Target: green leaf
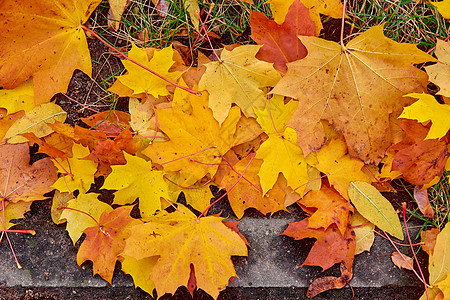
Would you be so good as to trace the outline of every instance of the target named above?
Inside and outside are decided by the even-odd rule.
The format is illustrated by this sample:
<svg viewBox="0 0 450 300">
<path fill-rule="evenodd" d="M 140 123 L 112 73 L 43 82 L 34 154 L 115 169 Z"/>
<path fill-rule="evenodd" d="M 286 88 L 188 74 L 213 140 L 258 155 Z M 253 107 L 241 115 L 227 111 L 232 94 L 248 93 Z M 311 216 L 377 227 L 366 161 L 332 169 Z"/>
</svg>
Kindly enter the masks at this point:
<svg viewBox="0 0 450 300">
<path fill-rule="evenodd" d="M 350 183 L 348 190 L 349 197 L 351 201 L 361 215 L 375 225 L 398 239 L 403 240 L 404 237 L 399 218 L 391 204 L 376 188 L 365 182 L 357 181 Z"/>
</svg>

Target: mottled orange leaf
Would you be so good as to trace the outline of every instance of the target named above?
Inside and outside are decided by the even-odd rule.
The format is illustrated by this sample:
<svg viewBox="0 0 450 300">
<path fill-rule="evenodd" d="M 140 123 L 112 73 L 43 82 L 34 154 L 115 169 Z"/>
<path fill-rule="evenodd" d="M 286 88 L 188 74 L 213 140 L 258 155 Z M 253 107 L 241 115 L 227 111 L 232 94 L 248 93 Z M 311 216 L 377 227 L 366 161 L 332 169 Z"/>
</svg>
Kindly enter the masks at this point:
<svg viewBox="0 0 450 300">
<path fill-rule="evenodd" d="M 50 100 L 54 94 L 65 92 L 75 69 L 81 70 L 90 77 L 92 71 L 90 55 L 85 35 L 81 25 L 87 22 L 90 15 L 101 1 L 95 0 L 66 1 L 62 0 L 40 0 L 24 2 L 20 0 L 5 0 L 0 2 L 0 13 L 2 20 L 0 24 L 0 75 L 0 85 L 5 88 L 10 89 L 17 87 L 33 75 L 34 83 L 34 95 L 36 104 L 41 104 Z"/>
<path fill-rule="evenodd" d="M 57 171 L 49 157 L 36 161 L 31 165 L 29 164 L 30 158 L 29 147 L 27 143 L 0 145 L 0 197 L 10 202 L 42 200 L 46 198 L 44 194 L 49 192 L 53 189 L 51 186 L 57 179 Z"/>
<path fill-rule="evenodd" d="M 401 119 L 398 123 L 401 128 L 406 132 L 407 136 L 403 141 L 393 145 L 390 149 L 397 151 L 392 164 L 392 170 L 402 172 L 404 178 L 409 182 L 416 185 L 423 185 L 427 184 L 435 178 L 441 176 L 446 162 L 449 155 L 448 146 L 449 140 L 448 136 L 441 139 L 431 139 L 425 140 L 429 127 L 426 127 L 414 120 L 405 119 Z"/>
</svg>

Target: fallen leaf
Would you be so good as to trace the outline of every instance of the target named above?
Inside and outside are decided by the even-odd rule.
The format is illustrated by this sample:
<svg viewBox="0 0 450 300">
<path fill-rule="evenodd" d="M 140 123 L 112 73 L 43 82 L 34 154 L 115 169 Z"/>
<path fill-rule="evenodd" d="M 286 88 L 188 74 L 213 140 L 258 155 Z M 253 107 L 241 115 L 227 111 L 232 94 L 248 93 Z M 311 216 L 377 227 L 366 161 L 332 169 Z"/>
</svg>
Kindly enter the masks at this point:
<svg viewBox="0 0 450 300">
<path fill-rule="evenodd" d="M 30 207 L 32 203 L 33 202 L 25 201 L 19 201 L 14 203 L 10 202 L 5 202 L 5 209 L 4 218 L 2 209 L 3 210 L 0 206 L 0 212 L 2 215 L 2 220 L 1 218 L 2 225 L 2 229 L 8 229 L 14 226 L 18 223 L 17 219 L 25 218 L 24 214 L 32 209 Z"/>
<path fill-rule="evenodd" d="M 274 69 L 272 64 L 258 60 L 254 57 L 261 47 L 257 45 L 246 45 L 237 47 L 230 51 L 226 49 L 223 50 L 219 61 L 205 64 L 207 69 L 199 82 L 199 90 L 207 90 L 210 95 L 209 106 L 212 109 L 214 117 L 221 125 L 229 114 L 232 103 L 236 103 L 241 109 L 245 116 L 250 117 L 256 117 L 252 108 L 261 109 L 265 108 L 266 96 L 261 88 L 265 87 L 274 86 L 280 78 L 279 73 Z"/>
<path fill-rule="evenodd" d="M 413 258 L 401 253 L 397 251 L 394 251 L 391 255 L 391 259 L 394 264 L 395 265 L 399 268 L 402 269 L 402 268 L 410 270 L 414 270 L 413 268 L 414 264 L 414 260 Z"/>
<path fill-rule="evenodd" d="M 310 285 L 307 292 L 306 296 L 309 298 L 313 298 L 318 294 L 322 292 L 327 291 L 331 289 L 338 289 L 342 288 L 347 285 L 347 283 L 351 280 L 353 275 L 351 267 L 347 268 L 342 262 L 340 266 L 341 275 L 340 277 L 328 276 L 321 277 L 314 280 Z"/>
<path fill-rule="evenodd" d="M 265 194 L 272 188 L 277 180 L 280 173 L 286 178 L 288 186 L 295 190 L 301 195 L 306 188 L 306 184 L 310 179 L 308 175 L 307 166 L 301 149 L 296 145 L 296 134 L 294 130 L 288 127 L 284 131 L 282 136 L 275 134 L 269 135 L 269 137 L 260 147 L 257 151 L 255 159 L 264 159 L 258 174 L 263 192 Z"/>
<path fill-rule="evenodd" d="M 450 43 L 437 39 L 436 46 L 435 54 L 439 60 L 436 64 L 428 66 L 424 66 L 430 78 L 429 80 L 435 84 L 440 88 L 437 94 L 445 96 L 450 98 L 450 87 L 448 83 L 450 79 L 450 54 L 449 56 L 450 48 Z M 450 9 L 449 11 L 449 17 L 450 15 Z"/>
<path fill-rule="evenodd" d="M 316 30 L 315 31 L 315 35 L 318 36 L 323 27 L 321 21 L 320 14 L 324 14 L 333 18 L 341 18 L 342 16 L 343 7 L 340 0 L 303 0 L 301 1 L 309 10 L 310 18 L 314 21 Z M 294 3 L 294 0 L 268 0 L 267 3 L 269 3 L 272 11 L 275 22 L 280 24 L 284 22 L 288 12 L 289 7 Z"/>
<path fill-rule="evenodd" d="M 365 251 L 370 251 L 371 248 L 374 242 L 375 236 L 374 230 L 376 226 L 370 222 L 366 219 L 357 211 L 355 211 L 351 219 L 351 226 L 355 234 L 355 240 L 356 244 L 355 249 L 355 255 L 359 254 Z"/>
<path fill-rule="evenodd" d="M 349 42 L 346 46 L 314 37 L 300 36 L 299 38 L 308 50 L 308 55 L 303 59 L 288 64 L 288 71 L 271 92 L 299 99 L 299 105 L 288 125 L 297 131 L 299 144 L 306 155 L 321 148 L 326 139 L 320 120 L 327 120 L 334 125 L 336 130 L 343 133 L 348 146 L 350 155 L 358 157 L 365 162 L 378 162 L 383 158 L 385 151 L 392 143 L 389 121 L 390 113 L 398 111 L 411 100 L 402 97 L 405 93 L 426 91 L 427 77 L 424 72 L 415 68 L 410 64 L 436 60 L 433 57 L 417 49 L 416 45 L 396 43 L 383 35 L 382 25 L 373 27 Z"/>
<path fill-rule="evenodd" d="M 325 230 L 329 228 L 333 224 L 337 226 L 341 234 L 344 235 L 350 222 L 351 213 L 354 209 L 350 202 L 337 193 L 335 189 L 331 188 L 326 185 L 322 185 L 321 189 L 317 191 L 312 191 L 296 202 L 302 207 L 306 207 L 309 209 L 313 208 L 315 211 L 308 218 L 308 228 L 315 229 L 323 228 Z"/>
<path fill-rule="evenodd" d="M 440 230 L 439 228 L 433 228 L 429 230 L 425 230 L 421 231 L 421 239 L 423 243 L 422 248 L 429 256 L 433 255 L 433 252 L 436 242 L 437 235 L 439 234 Z"/>
<path fill-rule="evenodd" d="M 225 165 L 224 168 L 227 168 L 227 174 L 220 180 L 215 180 L 216 183 L 222 188 L 228 191 L 228 199 L 231 206 L 238 219 L 242 218 L 246 209 L 252 207 L 256 209 L 264 214 L 271 213 L 281 210 L 286 210 L 284 204 L 285 194 L 279 185 L 275 183 L 273 187 L 265 194 L 263 194 L 259 182 L 258 172 L 263 162 L 262 160 L 254 159 L 250 164 L 251 156 L 247 156 L 232 167 Z M 239 180 L 242 173 L 243 177 Z"/>
<path fill-rule="evenodd" d="M 52 200 L 51 213 L 52 221 L 56 224 L 62 224 L 68 221 L 62 218 L 61 219 L 61 215 L 63 211 L 64 210 L 59 208 L 62 207 L 67 207 L 69 201 L 74 198 L 69 194 L 71 193 L 62 193 L 56 190 Z"/>
<path fill-rule="evenodd" d="M 424 140 L 428 132 L 428 128 L 413 120 L 405 119 L 401 119 L 398 123 L 401 128 L 406 132 L 407 137 L 402 141 L 389 148 L 389 150 L 396 151 L 392 163 L 392 171 L 401 171 L 404 179 L 411 183 L 411 184 L 429 186 L 430 182 L 436 178 L 440 178 L 444 170 L 445 164 L 450 154 L 448 148 L 450 140 L 449 136 L 440 139 Z"/>
<path fill-rule="evenodd" d="M 190 95 L 190 102 L 192 106 L 192 114 L 187 114 L 179 107 L 174 107 L 166 109 L 157 109 L 157 115 L 160 129 L 171 139 L 166 142 L 158 142 L 150 145 L 141 152 L 151 159 L 153 163 L 162 165 L 164 172 L 179 172 L 179 176 L 176 183 L 181 186 L 188 186 L 193 184 L 208 174 L 212 177 L 217 172 L 218 165 L 221 161 L 221 155 L 225 154 L 230 148 L 234 146 L 233 142 L 237 123 L 240 118 L 241 114 L 237 107 L 232 108 L 228 117 L 220 128 L 218 122 L 214 118 L 212 112 L 208 107 L 208 94 L 203 92 L 201 96 Z"/>
<path fill-rule="evenodd" d="M 417 120 L 418 122 L 425 123 L 431 120 L 432 124 L 425 139 L 439 139 L 445 136 L 450 128 L 450 124 L 448 116 L 450 113 L 450 105 L 438 103 L 434 96 L 423 93 L 421 94 L 414 93 L 405 95 L 406 96 L 420 99 L 409 106 L 404 107 L 403 111 L 399 118 L 403 118 Z"/>
<path fill-rule="evenodd" d="M 108 20 L 108 24 L 111 24 L 116 31 L 119 29 L 121 19 L 122 15 L 129 4 L 130 0 L 108 0 L 108 2 L 110 6 L 110 11 L 109 11 L 112 15 L 112 20 Z"/>
<path fill-rule="evenodd" d="M 117 77 L 117 80 L 126 86 L 133 90 L 133 94 L 137 95 L 141 93 L 146 93 L 154 96 L 155 97 L 169 95 L 169 92 L 166 87 L 169 83 L 137 65 L 127 60 L 122 61 L 128 73 Z M 147 52 L 133 44 L 131 49 L 128 54 L 129 57 L 144 66 L 169 80 L 176 81 L 181 76 L 181 72 L 177 71 L 171 72 L 169 70 L 175 62 L 172 58 L 174 54 L 174 50 L 171 46 L 161 49 L 162 50 L 156 49 L 154 52 L 152 57 L 148 57 Z"/>
<path fill-rule="evenodd" d="M 198 0 L 183 0 L 184 6 L 184 7 L 187 11 L 188 12 L 192 23 L 194 27 L 197 31 L 199 30 L 199 26 L 200 10 L 198 2 Z"/>
<path fill-rule="evenodd" d="M 414 189 L 414 198 L 416 202 L 418 205 L 419 209 L 425 217 L 432 219 L 434 218 L 434 213 L 433 208 L 432 208 L 428 199 L 428 194 L 427 189 L 421 189 L 421 187 L 416 185 Z"/>
<path fill-rule="evenodd" d="M 53 132 L 53 129 L 46 124 L 49 123 L 54 123 L 55 121 L 64 122 L 67 114 L 61 107 L 53 103 L 48 103 L 37 106 L 26 112 L 24 116 L 17 120 L 9 129 L 6 133 L 4 138 L 11 144 L 22 143 L 27 142 L 27 139 L 19 134 L 30 132 L 34 133 L 39 138 L 46 136 Z"/>
<path fill-rule="evenodd" d="M 112 166 L 112 173 L 106 178 L 102 188 L 113 190 L 117 190 L 114 194 L 114 199 L 113 204 L 117 204 L 122 205 L 134 202 L 139 196 L 139 208 L 143 219 L 146 220 L 158 210 L 161 210 L 161 197 L 168 199 L 170 197 L 168 191 L 168 186 L 164 179 L 161 171 L 153 170 L 151 162 L 148 162 L 141 158 L 124 153 L 126 161 L 125 165 Z"/>
<path fill-rule="evenodd" d="M 30 79 L 25 82 L 19 86 L 11 90 L 4 89 L 0 90 L 0 107 L 7 108 L 8 114 L 12 114 L 21 110 L 26 111 L 30 110 L 35 107 L 34 96 L 33 81 L 34 80 Z"/>
<path fill-rule="evenodd" d="M 2 15 L 0 43 L 0 81 L 3 88 L 10 89 L 16 88 L 33 75 L 35 101 L 37 105 L 50 101 L 51 97 L 60 92 L 65 92 L 75 69 L 80 70 L 91 77 L 92 70 L 90 54 L 84 32 L 81 25 L 87 22 L 90 15 L 101 1 L 97 0 L 66 1 L 62 0 L 29 1 L 25 4 L 20 0 L 5 0 L 0 3 L 0 14 Z"/>
<path fill-rule="evenodd" d="M 125 240 L 131 235 L 130 228 L 143 222 L 130 217 L 130 213 L 133 207 L 131 206 L 125 206 L 117 208 L 110 212 L 103 212 L 95 226 L 86 228 L 82 231 L 87 235 L 79 249 L 77 255 L 77 262 L 80 267 L 82 263 L 88 260 L 93 261 L 93 273 L 99 275 L 105 280 L 111 284 L 116 262 L 119 254 L 123 251 Z"/>
<path fill-rule="evenodd" d="M 382 196 L 380 192 L 374 187 L 368 183 L 364 182 L 352 182 L 349 186 L 348 191 L 349 197 L 352 203 L 361 215 L 382 230 L 383 230 L 400 240 L 404 239 L 402 228 L 399 218 L 391 204 L 386 198 Z"/>
<path fill-rule="evenodd" d="M 11 145 L 10 144 L 0 145 L 0 197 L 10 202 L 15 203 L 21 201 L 31 202 L 31 201 L 47 199 L 44 195 L 54 189 L 50 186 L 57 180 L 57 171 L 50 158 L 44 158 L 37 161 L 30 165 L 30 154 L 28 144 L 23 143 Z"/>
<path fill-rule="evenodd" d="M 117 110 L 107 110 L 81 119 L 84 123 L 91 127 L 92 129 L 105 132 L 109 135 L 113 135 L 118 134 L 123 131 L 124 128 L 130 126 L 131 117 L 129 113 Z"/>
<path fill-rule="evenodd" d="M 327 144 L 322 147 L 319 151 L 311 153 L 306 159 L 307 163 L 313 166 L 326 175 L 330 184 L 346 199 L 348 199 L 348 188 L 350 183 L 354 181 L 362 181 L 370 183 L 370 179 L 362 170 L 364 163 L 360 160 L 356 158 L 352 158 L 347 154 L 347 145 L 343 139 L 331 139 Z"/>
<path fill-rule="evenodd" d="M 236 275 L 230 256 L 236 255 L 247 256 L 247 248 L 242 238 L 222 223 L 222 218 L 215 216 L 208 216 L 199 219 L 183 206 L 178 205 L 178 210 L 172 213 L 161 212 L 151 218 L 148 223 L 133 227 L 131 236 L 127 240 L 123 255 L 129 256 L 139 259 L 156 255 L 160 256 L 150 276 L 155 284 L 158 294 L 174 293 L 179 286 L 186 285 L 190 276 L 190 264 L 194 265 L 197 288 L 202 289 L 216 299 L 220 291 L 226 287 L 230 278 Z"/>
<path fill-rule="evenodd" d="M 83 193 L 89 190 L 92 183 L 94 183 L 94 175 L 97 169 L 97 164 L 89 160 L 81 159 L 89 155 L 89 149 L 78 144 L 74 143 L 72 149 L 73 157 L 63 160 L 57 157 L 54 161 L 54 164 L 62 175 L 53 185 L 52 187 L 62 192 L 69 192 L 73 193 L 76 189 Z"/>
<path fill-rule="evenodd" d="M 77 197 L 69 200 L 67 207 L 72 209 L 64 209 L 61 214 L 60 219 L 66 219 L 67 221 L 66 229 L 74 245 L 79 239 L 86 228 L 95 226 L 98 224 L 94 221 L 99 219 L 103 212 L 112 212 L 113 208 L 109 205 L 97 199 L 100 194 L 92 193 L 80 193 Z"/>
<path fill-rule="evenodd" d="M 256 55 L 256 58 L 269 62 L 274 63 L 274 68 L 285 74 L 287 70 L 286 63 L 301 59 L 306 56 L 307 52 L 305 47 L 297 37 L 299 35 L 305 35 L 309 36 L 314 35 L 315 29 L 314 23 L 309 16 L 309 11 L 299 0 L 295 0 L 290 7 L 285 19 L 283 23 L 279 25 L 274 21 L 268 19 L 264 13 L 253 11 L 250 14 L 250 22 L 252 34 L 251 37 L 256 43 L 262 46 Z"/>
<path fill-rule="evenodd" d="M 314 229 L 308 228 L 308 218 L 301 221 L 289 223 L 288 228 L 281 234 L 292 237 L 298 240 L 306 238 L 315 238 L 317 240 L 311 249 L 306 259 L 302 265 L 318 266 L 322 267 L 323 271 L 328 269 L 336 263 L 342 262 L 350 269 L 353 263 L 355 247 L 355 233 L 350 229 L 346 230 L 344 235 L 341 235 L 338 228 L 334 225 L 330 226 L 327 230 L 319 229 Z"/>
<path fill-rule="evenodd" d="M 441 15 L 446 19 L 450 19 L 450 1 L 448 0 L 444 0 L 442 1 L 434 2 L 430 1 L 431 4 L 435 6 Z"/>
<path fill-rule="evenodd" d="M 121 262 L 122 267 L 122 271 L 126 274 L 128 274 L 133 277 L 133 281 L 136 288 L 139 287 L 144 291 L 150 294 L 152 294 L 155 287 L 153 281 L 149 279 L 149 277 L 159 257 L 156 256 L 148 257 L 138 260 L 134 259 L 133 257 L 127 256 L 120 256 L 123 258 Z"/>
<path fill-rule="evenodd" d="M 450 247 L 450 223 L 447 223 L 442 231 L 437 235 L 436 242 L 433 253 L 429 258 L 429 268 L 428 266 L 429 274 L 429 283 L 434 286 L 444 279 L 450 271 L 450 255 L 448 255 Z"/>
</svg>

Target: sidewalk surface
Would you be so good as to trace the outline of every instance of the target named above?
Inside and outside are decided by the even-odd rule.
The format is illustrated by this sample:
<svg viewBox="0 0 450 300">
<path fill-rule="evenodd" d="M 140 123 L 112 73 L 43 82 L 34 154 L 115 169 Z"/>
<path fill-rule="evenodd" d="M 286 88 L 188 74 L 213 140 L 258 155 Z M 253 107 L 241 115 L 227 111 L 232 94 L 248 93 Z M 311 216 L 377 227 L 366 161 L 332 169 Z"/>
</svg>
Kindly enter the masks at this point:
<svg viewBox="0 0 450 300">
<path fill-rule="evenodd" d="M 152 299 L 149 295 L 134 287 L 131 277 L 119 271 L 115 273 L 112 287 L 98 276 L 92 276 L 92 269 L 88 262 L 80 268 L 76 263 L 76 250 L 63 226 L 55 226 L 44 212 L 49 208 L 50 202 L 45 202 L 21 224 L 19 228 L 34 229 L 38 232 L 35 236 L 20 234 L 9 234 L 17 256 L 23 268 L 18 270 L 5 238 L 0 247 L 0 299 Z M 306 299 L 306 289 L 314 279 L 326 275 L 338 275 L 338 265 L 323 273 L 316 267 L 300 267 L 314 241 L 313 239 L 298 241 L 280 235 L 290 222 L 299 220 L 287 214 L 279 214 L 278 217 L 266 218 L 244 217 L 238 226 L 241 232 L 248 240 L 252 247 L 249 251 L 249 256 L 233 258 L 239 278 L 219 295 L 219 299 Z M 411 271 L 401 270 L 391 263 L 390 254 L 396 249 L 387 241 L 376 235 L 375 242 L 370 253 L 366 252 L 357 256 L 354 263 L 354 275 L 349 287 L 320 294 L 315 299 L 352 299 L 352 288 L 356 299 L 418 299 L 422 293 L 422 285 Z M 164 297 L 161 299 L 189 299 L 190 296 L 185 289 L 179 289 L 174 297 Z M 193 295 L 198 299 L 213 299 L 200 291 Z M 414 237 L 417 229 L 410 231 Z"/>
</svg>

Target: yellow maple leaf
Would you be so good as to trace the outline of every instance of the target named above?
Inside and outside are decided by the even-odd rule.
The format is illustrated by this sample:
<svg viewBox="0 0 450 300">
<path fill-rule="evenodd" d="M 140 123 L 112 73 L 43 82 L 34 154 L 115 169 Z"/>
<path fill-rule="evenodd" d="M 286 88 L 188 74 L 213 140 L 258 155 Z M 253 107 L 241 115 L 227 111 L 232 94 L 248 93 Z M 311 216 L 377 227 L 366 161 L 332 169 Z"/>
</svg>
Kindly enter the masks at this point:
<svg viewBox="0 0 450 300">
<path fill-rule="evenodd" d="M 108 189 L 117 190 L 114 194 L 114 200 L 113 204 L 117 204 L 122 205 L 134 202 L 139 196 L 139 208 L 143 219 L 146 219 L 155 213 L 156 211 L 161 209 L 161 204 L 160 197 L 169 199 L 168 186 L 164 179 L 161 171 L 152 170 L 152 164 L 139 157 L 130 155 L 124 151 L 124 155 L 127 162 L 125 165 L 121 165 L 111 166 L 112 172 L 106 179 L 102 188 Z"/>
<path fill-rule="evenodd" d="M 67 207 L 71 208 L 73 209 L 64 209 L 60 218 L 67 220 L 66 230 L 67 230 L 72 241 L 75 244 L 81 236 L 84 229 L 97 225 L 94 219 L 98 220 L 103 212 L 110 212 L 114 209 L 109 205 L 97 199 L 100 194 L 92 193 L 80 193 L 76 199 L 69 199 Z M 79 210 L 79 211 L 72 210 L 74 209 Z M 84 212 L 84 213 L 78 212 L 80 211 Z M 83 214 L 85 213 L 89 214 L 90 215 Z"/>
<path fill-rule="evenodd" d="M 133 90 L 133 95 L 137 95 L 142 93 L 146 93 L 156 97 L 169 95 L 167 88 L 168 82 L 151 73 L 139 66 L 127 60 L 123 60 L 122 62 L 129 73 L 116 77 L 122 84 Z M 172 46 L 161 49 L 157 49 L 153 52 L 153 56 L 149 57 L 146 51 L 133 44 L 131 49 L 128 54 L 129 57 L 142 65 L 172 81 L 176 81 L 180 76 L 182 72 L 177 71 L 169 72 L 169 70 L 175 62 L 172 58 L 174 54 Z"/>
<path fill-rule="evenodd" d="M 341 18 L 342 16 L 343 7 L 340 0 L 301 0 L 300 2 L 308 8 L 310 12 L 310 17 L 315 24 L 316 29 L 315 34 L 317 37 L 323 27 L 320 17 L 320 13 L 334 18 Z M 274 19 L 278 24 L 282 24 L 289 9 L 289 8 L 295 0 L 268 0 L 267 3 L 269 3 L 273 14 Z"/>
<path fill-rule="evenodd" d="M 74 70 L 78 69 L 90 76 L 92 72 L 90 55 L 82 25 L 87 22 L 90 15 L 102 0 L 65 1 L 61 0 L 39 0 L 23 2 L 19 0 L 6 0 L 0 2 L 0 12 L 2 19 L 0 26 L 0 77 L 1 84 L 4 88 L 13 89 L 25 82 L 29 77 L 33 75 L 35 100 L 36 104 L 41 104 L 49 101 L 54 94 L 66 91 Z"/>
<path fill-rule="evenodd" d="M 449 84 L 450 80 L 450 42 L 445 42 L 438 39 L 436 44 L 436 48 L 435 53 L 439 60 L 437 64 L 426 66 L 425 68 L 430 78 L 430 81 L 437 85 L 440 89 L 436 94 L 445 96 L 450 98 L 450 88 Z"/>
<path fill-rule="evenodd" d="M 236 103 L 241 109 L 244 115 L 254 117 L 253 108 L 263 109 L 266 102 L 266 96 L 261 88 L 265 87 L 274 86 L 280 78 L 280 74 L 273 68 L 273 64 L 261 61 L 255 58 L 256 54 L 262 46 L 256 45 L 246 45 L 237 47 L 230 51 L 224 49 L 221 54 L 220 61 L 205 64 L 207 69 L 199 82 L 199 89 L 208 91 L 210 95 L 209 106 L 212 110 L 215 118 L 221 125 L 229 114 L 232 103 Z"/>
<path fill-rule="evenodd" d="M 149 278 L 154 282 L 158 294 L 174 293 L 179 286 L 186 285 L 190 275 L 190 265 L 193 264 L 198 288 L 202 289 L 216 299 L 220 291 L 226 287 L 230 278 L 237 275 L 230 257 L 235 255 L 240 256 L 247 256 L 247 247 L 240 236 L 222 223 L 222 218 L 215 216 L 208 216 L 199 219 L 185 207 L 178 205 L 178 210 L 172 213 L 163 211 L 152 217 L 147 224 L 133 226 L 131 236 L 127 239 L 125 249 L 122 255 L 129 256 L 139 259 L 160 255 Z"/>
<path fill-rule="evenodd" d="M 299 99 L 299 105 L 288 125 L 297 131 L 299 144 L 306 155 L 319 149 L 327 139 L 320 120 L 329 120 L 339 132 L 343 133 L 349 148 L 350 155 L 355 156 L 366 162 L 379 162 L 392 142 L 389 124 L 389 114 L 398 111 L 411 100 L 402 97 L 405 93 L 426 91 L 427 77 L 424 72 L 415 68 L 410 64 L 436 60 L 433 57 L 417 49 L 416 45 L 398 43 L 385 37 L 383 33 L 382 25 L 373 27 L 349 42 L 346 46 L 314 37 L 304 36 L 299 37 L 308 50 L 306 58 L 288 64 L 288 71 L 271 92 Z"/>
<path fill-rule="evenodd" d="M 97 170 L 97 164 L 91 160 L 82 159 L 88 156 L 90 152 L 88 148 L 78 144 L 74 143 L 72 149 L 73 157 L 63 160 L 59 158 L 55 158 L 54 164 L 63 175 L 51 186 L 61 192 L 73 192 L 76 190 L 80 190 L 80 192 L 85 192 L 89 190 L 92 183 L 94 183 L 94 175 Z M 68 176 L 67 172 L 71 172 Z"/>
<path fill-rule="evenodd" d="M 442 231 L 437 236 L 433 251 L 430 255 L 429 260 L 429 282 L 432 287 L 428 289 L 428 297 L 425 291 L 420 300 L 431 299 L 447 299 L 446 295 L 450 294 L 450 281 L 449 277 L 450 271 L 450 257 L 448 254 L 450 247 L 450 223 L 447 223 Z"/>
<path fill-rule="evenodd" d="M 264 160 L 258 173 L 263 191 L 264 195 L 273 187 L 278 178 L 279 173 L 283 174 L 287 181 L 288 186 L 296 190 L 301 195 L 306 188 L 306 184 L 309 180 L 306 161 L 305 161 L 302 150 L 296 145 L 296 132 L 291 128 L 287 127 L 282 136 L 275 134 L 269 135 L 269 137 L 261 146 L 257 151 L 256 158 Z"/>
<path fill-rule="evenodd" d="M 138 260 L 132 257 L 128 256 L 122 256 L 122 260 L 121 263 L 122 267 L 122 271 L 126 274 L 128 274 L 133 277 L 134 284 L 136 288 L 139 287 L 144 291 L 151 294 L 155 288 L 153 281 L 149 279 L 149 277 L 158 258 L 157 256 L 148 257 Z"/>
<path fill-rule="evenodd" d="M 423 93 L 421 94 L 415 93 L 404 95 L 406 96 L 415 98 L 419 100 L 404 108 L 402 113 L 399 118 L 413 119 L 423 123 L 431 120 L 432 124 L 425 139 L 439 139 L 447 134 L 447 133 L 450 128 L 450 121 L 449 117 L 450 111 L 450 105 L 438 103 L 434 96 Z"/>
<path fill-rule="evenodd" d="M 176 180 L 177 185 L 188 186 L 193 184 L 209 173 L 212 177 L 215 173 L 221 160 L 221 155 L 225 154 L 230 148 L 234 146 L 236 126 L 241 116 L 239 108 L 235 107 L 232 108 L 228 117 L 220 127 L 207 105 L 208 97 L 208 93 L 204 92 L 201 97 L 190 94 L 189 98 L 192 108 L 192 114 L 188 114 L 183 111 L 181 107 L 174 107 L 166 109 L 157 109 L 157 115 L 160 129 L 171 139 L 166 142 L 151 144 L 141 152 L 148 157 L 156 164 L 163 164 L 164 171 L 169 172 L 179 172 L 180 176 Z"/>
<path fill-rule="evenodd" d="M 0 106 L 7 109 L 8 114 L 12 114 L 21 110 L 27 111 L 35 107 L 34 98 L 34 93 L 33 80 L 29 79 L 21 85 L 11 90 L 4 89 L 0 91 Z"/>
<path fill-rule="evenodd" d="M 319 152 L 313 152 L 305 159 L 308 163 L 327 175 L 329 183 L 346 199 L 348 199 L 348 188 L 350 183 L 354 181 L 362 181 L 370 183 L 370 178 L 361 170 L 364 165 L 363 162 L 356 158 L 352 158 L 347 154 L 347 145 L 343 139 L 332 139 L 329 143 L 322 147 Z"/>
<path fill-rule="evenodd" d="M 285 125 L 299 104 L 295 101 L 291 101 L 284 105 L 282 97 L 274 96 L 270 101 L 270 111 L 268 104 L 263 111 L 255 109 L 257 117 L 257 121 L 265 132 L 270 136 L 261 146 L 257 151 L 256 158 L 264 160 L 258 173 L 262 189 L 264 194 L 271 189 L 277 180 L 279 173 L 283 174 L 287 181 L 288 186 L 294 189 L 304 184 L 309 181 L 307 166 L 301 149 L 296 144 L 296 132 L 291 128 L 285 128 Z M 306 189 L 306 185 L 296 191 L 301 194 Z M 283 132 L 282 136 L 279 135 Z"/>
</svg>

